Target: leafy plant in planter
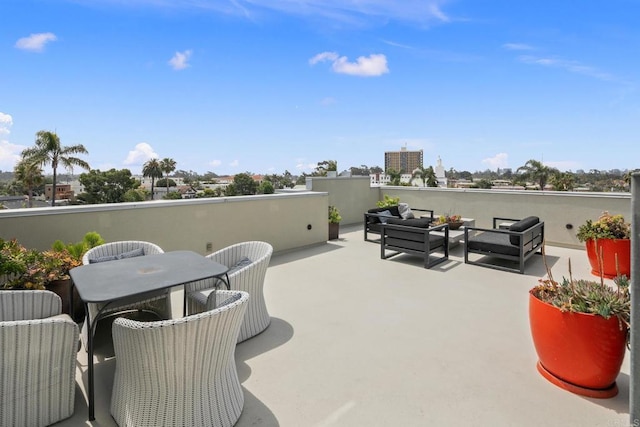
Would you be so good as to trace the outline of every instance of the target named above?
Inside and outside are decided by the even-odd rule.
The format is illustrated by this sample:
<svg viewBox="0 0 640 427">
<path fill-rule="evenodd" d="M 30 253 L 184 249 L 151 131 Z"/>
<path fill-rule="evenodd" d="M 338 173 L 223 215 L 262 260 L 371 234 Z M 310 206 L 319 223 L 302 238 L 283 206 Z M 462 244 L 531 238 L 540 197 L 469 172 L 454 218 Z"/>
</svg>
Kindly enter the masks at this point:
<svg viewBox="0 0 640 427">
<path fill-rule="evenodd" d="M 449 228 L 452 230 L 456 230 L 460 228 L 463 223 L 461 215 L 452 215 L 446 214 L 448 215 L 439 215 L 433 223 L 434 226 L 445 224 L 449 224 Z"/>
<path fill-rule="evenodd" d="M 612 215 L 605 211 L 596 221 L 588 220 L 578 228 L 577 238 L 586 245 L 587 254 L 592 268 L 592 274 L 611 279 L 620 275 L 630 276 L 630 243 L 631 229 L 630 224 L 625 222 L 623 215 Z"/>
<path fill-rule="evenodd" d="M 529 291 L 529 313 L 531 333 L 539 360 L 537 367 L 539 372 L 548 380 L 559 387 L 577 394 L 597 398 L 607 398 L 615 396 L 618 392 L 616 382 L 628 343 L 631 305 L 628 277 L 624 276 L 615 277 L 615 286 L 608 286 L 603 279 L 597 280 L 573 279 L 571 272 L 571 265 L 569 262 L 569 278 L 564 278 L 559 282 L 554 280 L 548 267 L 548 278 L 540 280 L 538 285 Z"/>
<path fill-rule="evenodd" d="M 385 194 L 383 200 L 381 201 L 377 201 L 376 203 L 377 207 L 381 208 L 385 207 L 396 206 L 399 204 L 400 198 L 398 197 L 389 197 L 391 196 Z"/>
<path fill-rule="evenodd" d="M 339 223 L 341 222 L 342 218 L 337 207 L 330 205 L 328 208 L 329 235 L 329 240 L 333 240 L 338 239 L 339 233 Z"/>
</svg>

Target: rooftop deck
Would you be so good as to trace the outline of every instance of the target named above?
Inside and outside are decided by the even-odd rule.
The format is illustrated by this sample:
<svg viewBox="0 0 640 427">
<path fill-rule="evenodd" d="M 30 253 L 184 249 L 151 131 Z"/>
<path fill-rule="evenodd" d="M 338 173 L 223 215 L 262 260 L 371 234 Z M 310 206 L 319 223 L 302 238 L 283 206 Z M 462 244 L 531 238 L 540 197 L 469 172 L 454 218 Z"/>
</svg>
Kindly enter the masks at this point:
<svg viewBox="0 0 640 427">
<path fill-rule="evenodd" d="M 263 333 L 236 346 L 237 367 L 245 395 L 244 411 L 236 426 L 435 426 L 458 425 L 502 426 L 621 426 L 629 424 L 629 352 L 618 378 L 619 396 L 603 400 L 584 398 L 562 390 L 542 378 L 535 366 L 537 359 L 530 336 L 528 321 L 528 291 L 546 271 L 541 257 L 531 258 L 523 275 L 464 264 L 462 246 L 453 249 L 449 261 L 426 271 L 420 259 L 403 254 L 388 260 L 380 260 L 379 245 L 363 241 L 362 226 L 341 228 L 341 240 L 273 256 L 264 289 L 273 323 Z M 115 426 L 109 412 L 109 405 L 115 358 L 101 359 L 96 365 L 96 421 L 88 422 L 84 386 L 87 380 L 85 351 L 79 351 L 75 415 L 58 426 Z M 567 258 L 571 258 L 574 277 L 590 278 L 587 258 L 584 251 L 547 246 L 547 261 L 557 279 L 567 274 Z"/>
</svg>

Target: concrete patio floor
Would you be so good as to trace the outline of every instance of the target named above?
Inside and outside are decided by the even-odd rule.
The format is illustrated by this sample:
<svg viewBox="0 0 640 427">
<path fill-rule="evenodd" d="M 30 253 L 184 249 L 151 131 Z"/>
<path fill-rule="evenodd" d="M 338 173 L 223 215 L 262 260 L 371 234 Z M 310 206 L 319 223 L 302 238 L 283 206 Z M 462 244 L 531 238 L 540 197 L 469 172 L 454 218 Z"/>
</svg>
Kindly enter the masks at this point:
<svg viewBox="0 0 640 427">
<path fill-rule="evenodd" d="M 459 425 L 496 426 L 592 426 L 615 427 L 629 425 L 629 351 L 617 381 L 620 393 L 613 399 L 586 398 L 564 391 L 545 380 L 536 370 L 537 359 L 530 336 L 528 321 L 528 291 L 546 271 L 541 257 L 531 258 L 523 275 L 464 264 L 462 246 L 453 248 L 449 261 L 426 271 L 419 258 L 403 255 L 381 261 L 378 244 L 363 241 L 362 226 L 342 227 L 339 241 L 273 256 L 264 288 L 272 323 L 263 333 L 236 346 L 237 367 L 245 395 L 244 411 L 236 426 L 317 426 L 448 426 Z M 79 351 L 75 415 L 56 426 L 115 426 L 108 409 L 116 360 L 112 357 L 96 362 L 96 421 L 87 422 L 86 387 L 86 352 Z M 547 246 L 547 261 L 557 279 L 568 273 L 567 260 L 571 257 L 573 277 L 592 278 L 584 251 Z"/>
</svg>

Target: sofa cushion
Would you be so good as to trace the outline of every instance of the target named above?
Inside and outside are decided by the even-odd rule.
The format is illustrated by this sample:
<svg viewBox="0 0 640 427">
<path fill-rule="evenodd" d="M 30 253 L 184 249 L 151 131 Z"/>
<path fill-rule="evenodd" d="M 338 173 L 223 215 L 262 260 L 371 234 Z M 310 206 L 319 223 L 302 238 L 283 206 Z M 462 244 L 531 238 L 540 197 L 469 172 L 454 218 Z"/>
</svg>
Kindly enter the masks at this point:
<svg viewBox="0 0 640 427">
<path fill-rule="evenodd" d="M 525 231 L 539 223 L 539 217 L 534 216 L 530 216 L 512 224 L 509 228 L 510 231 L 521 232 Z M 510 243 L 517 246 L 520 244 L 520 240 L 519 236 L 515 236 L 511 235 L 510 238 Z"/>
<path fill-rule="evenodd" d="M 401 225 L 414 227 L 427 228 L 430 226 L 431 218 L 417 218 L 409 219 L 393 218 L 389 218 L 386 223 L 390 224 Z"/>
</svg>

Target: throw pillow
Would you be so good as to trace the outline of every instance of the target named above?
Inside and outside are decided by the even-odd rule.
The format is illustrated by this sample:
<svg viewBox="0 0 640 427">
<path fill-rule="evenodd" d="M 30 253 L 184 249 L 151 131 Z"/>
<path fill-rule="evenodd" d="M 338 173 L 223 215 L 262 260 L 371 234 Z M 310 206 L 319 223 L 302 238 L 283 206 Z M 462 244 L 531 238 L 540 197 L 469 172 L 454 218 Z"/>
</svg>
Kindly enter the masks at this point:
<svg viewBox="0 0 640 427">
<path fill-rule="evenodd" d="M 117 259 L 123 259 L 136 257 L 145 255 L 144 254 L 144 250 L 143 248 L 140 248 L 119 254 Z"/>
<path fill-rule="evenodd" d="M 393 217 L 393 214 L 388 210 L 386 210 L 378 213 L 379 217 L 380 223 L 385 224 L 387 223 L 387 218 L 385 217 Z"/>
<path fill-rule="evenodd" d="M 230 268 L 227 274 L 231 274 L 251 264 L 252 262 L 247 256 L 243 257 L 236 263 L 232 266 Z"/>
<path fill-rule="evenodd" d="M 104 262 L 109 261 L 116 260 L 120 259 L 115 255 L 110 255 L 108 256 L 103 256 L 94 258 L 90 258 L 89 261 L 90 264 Z"/>
<path fill-rule="evenodd" d="M 398 208 L 399 213 L 402 218 L 405 219 L 411 219 L 415 218 L 414 214 L 412 212 L 407 203 L 399 203 Z"/>
</svg>

